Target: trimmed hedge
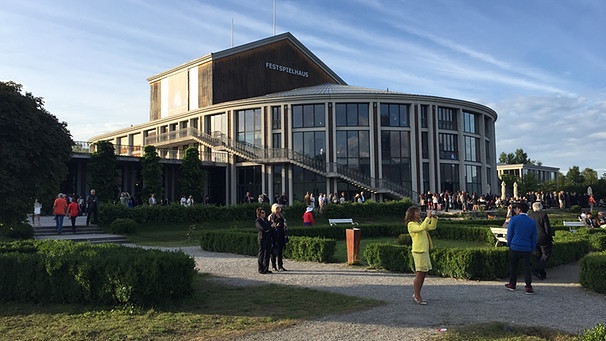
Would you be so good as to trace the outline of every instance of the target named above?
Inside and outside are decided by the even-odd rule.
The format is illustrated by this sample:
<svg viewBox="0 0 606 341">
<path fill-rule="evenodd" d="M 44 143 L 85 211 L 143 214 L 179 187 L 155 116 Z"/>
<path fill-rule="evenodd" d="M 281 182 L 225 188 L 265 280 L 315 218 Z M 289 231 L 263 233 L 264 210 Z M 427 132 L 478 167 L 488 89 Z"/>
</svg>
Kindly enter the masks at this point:
<svg viewBox="0 0 606 341">
<path fill-rule="evenodd" d="M 0 222 L 0 236 L 12 239 L 29 239 L 33 238 L 34 234 L 34 230 L 32 226 L 26 223 L 19 223 L 15 225 L 7 225 Z"/>
<path fill-rule="evenodd" d="M 204 250 L 216 252 L 226 252 L 251 256 L 258 256 L 258 245 L 257 234 L 248 232 L 238 231 L 212 230 L 210 231 L 202 231 L 200 239 L 200 245 Z M 333 257 L 336 244 L 335 240 L 317 237 L 313 238 L 309 237 L 298 237 L 289 235 L 289 241 L 286 245 L 283 256 L 287 258 L 302 261 L 308 261 L 327 262 Z"/>
<path fill-rule="evenodd" d="M 507 255 L 508 248 L 504 247 L 488 248 L 437 248 L 430 251 L 433 269 L 430 273 L 436 275 L 457 278 L 480 280 L 492 280 L 505 277 L 509 272 L 509 267 Z M 414 272 L 414 264 L 411 253 L 411 247 L 407 245 L 399 245 L 375 243 L 367 244 L 364 255 L 370 267 L 399 272 Z M 589 250 L 589 244 L 587 240 L 577 239 L 575 240 L 566 240 L 554 243 L 552 257 L 549 261 L 550 266 L 564 264 L 578 260 Z"/>
<path fill-rule="evenodd" d="M 158 205 L 154 206 L 144 205 L 131 208 L 118 204 L 101 203 L 99 210 L 99 221 L 101 225 L 107 225 L 119 218 L 133 219 L 138 223 L 168 223 L 172 224 L 195 223 L 202 223 L 211 221 L 255 221 L 254 211 L 258 207 L 262 207 L 269 212 L 271 205 L 258 203 L 223 206 L 207 206 L 198 204 L 188 207 L 175 203 L 166 206 Z M 327 224 L 329 218 L 352 218 L 356 219 L 383 216 L 390 216 L 397 217 L 400 222 L 404 219 L 405 212 L 412 204 L 407 200 L 378 203 L 368 199 L 364 204 L 354 203 L 330 204 L 325 207 L 322 213 L 316 214 L 316 221 L 320 224 Z M 293 219 L 300 219 L 307 205 L 301 202 L 297 202 L 283 208 L 284 215 Z"/>
<path fill-rule="evenodd" d="M 606 294 L 606 252 L 601 252 L 597 253 L 593 253 L 585 256 L 579 262 L 580 271 L 579 276 L 580 282 L 583 287 L 588 288 L 599 293 Z"/>
<path fill-rule="evenodd" d="M 113 305 L 132 304 L 142 306 L 151 306 L 167 303 L 190 295 L 193 290 L 193 279 L 196 272 L 194 259 L 181 252 L 167 252 L 126 247 L 114 244 L 104 244 L 76 243 L 69 241 L 47 241 L 24 242 L 22 248 L 16 243 L 7 246 L 0 244 L 3 251 L 0 255 L 0 268 L 11 276 L 0 276 L 0 301 L 50 302 L 54 303 L 103 304 Z M 35 251 L 31 253 L 33 245 Z"/>
</svg>

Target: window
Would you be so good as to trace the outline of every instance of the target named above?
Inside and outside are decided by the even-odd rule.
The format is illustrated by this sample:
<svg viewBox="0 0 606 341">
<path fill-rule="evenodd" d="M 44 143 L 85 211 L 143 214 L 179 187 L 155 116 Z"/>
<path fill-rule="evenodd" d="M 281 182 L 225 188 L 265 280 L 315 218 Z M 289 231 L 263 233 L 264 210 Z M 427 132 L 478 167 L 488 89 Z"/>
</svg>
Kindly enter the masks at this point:
<svg viewBox="0 0 606 341">
<path fill-rule="evenodd" d="M 392 127 L 409 127 L 409 122 L 408 105 L 402 104 L 381 104 L 381 125 L 385 127 L 391 126 Z"/>
<path fill-rule="evenodd" d="M 479 119 L 478 118 L 479 116 L 475 114 L 467 112 L 463 112 L 463 117 L 464 131 L 470 133 L 479 134 L 478 129 L 478 123 Z"/>
<path fill-rule="evenodd" d="M 272 134 L 272 147 L 275 148 L 281 148 L 281 133 L 276 133 Z"/>
<path fill-rule="evenodd" d="M 369 126 L 369 107 L 368 103 L 349 103 L 345 104 L 341 103 L 335 104 L 336 116 L 336 126 Z"/>
<path fill-rule="evenodd" d="M 366 174 L 369 174 L 370 170 L 370 140 L 368 131 L 348 130 L 346 131 L 337 131 L 336 136 L 336 143 L 337 147 L 336 154 L 337 162 L 341 165 L 345 165 L 351 168 Z"/>
<path fill-rule="evenodd" d="M 325 115 L 324 104 L 307 104 L 305 105 L 293 105 L 292 110 L 293 128 L 318 127 L 325 127 Z"/>
<path fill-rule="evenodd" d="M 476 166 L 466 165 L 465 168 L 465 174 L 466 188 L 467 192 L 472 193 L 482 193 L 481 184 L 481 178 L 480 167 Z"/>
<path fill-rule="evenodd" d="M 307 132 L 293 132 L 293 150 L 298 153 L 314 158 L 319 159 L 323 159 L 325 151 L 325 132 L 305 131 Z"/>
<path fill-rule="evenodd" d="M 430 181 L 429 163 L 425 162 L 423 162 L 422 167 L 423 185 L 422 189 L 419 193 L 425 193 L 430 190 Z"/>
<path fill-rule="evenodd" d="M 421 150 L 422 158 L 428 159 L 429 157 L 429 143 L 428 132 L 422 132 L 421 135 Z"/>
<path fill-rule="evenodd" d="M 262 146 L 261 121 L 261 110 L 259 107 L 254 109 L 249 109 L 236 111 L 236 116 L 238 120 L 237 133 L 237 139 L 239 142 L 243 142 L 255 145 L 256 146 Z"/>
<path fill-rule="evenodd" d="M 272 119 L 272 129 L 281 129 L 281 107 L 279 106 L 273 106 L 275 107 L 271 107 Z"/>
<path fill-rule="evenodd" d="M 473 137 L 467 136 L 464 137 L 465 145 L 465 160 L 468 161 L 472 161 L 476 162 L 479 161 L 479 139 Z"/>
<path fill-rule="evenodd" d="M 456 191 L 460 190 L 459 179 L 459 170 L 458 165 L 454 164 L 450 164 L 442 163 L 440 166 L 440 174 L 441 186 L 440 190 L 445 191 L 447 190 L 452 193 Z"/>
<path fill-rule="evenodd" d="M 438 107 L 438 126 L 440 129 L 453 130 L 457 130 L 456 109 L 442 107 Z"/>
<path fill-rule="evenodd" d="M 428 128 L 428 118 L 429 106 L 427 105 L 421 105 L 420 108 L 420 113 L 421 127 L 424 128 Z"/>
<path fill-rule="evenodd" d="M 382 166 L 382 176 L 384 178 L 401 185 L 406 188 L 410 188 L 412 182 L 410 152 L 410 134 L 406 131 L 383 131 L 381 134 Z"/>
<path fill-rule="evenodd" d="M 439 133 L 439 147 L 440 159 L 454 160 L 458 160 L 458 154 L 457 135 L 451 134 Z"/>
</svg>

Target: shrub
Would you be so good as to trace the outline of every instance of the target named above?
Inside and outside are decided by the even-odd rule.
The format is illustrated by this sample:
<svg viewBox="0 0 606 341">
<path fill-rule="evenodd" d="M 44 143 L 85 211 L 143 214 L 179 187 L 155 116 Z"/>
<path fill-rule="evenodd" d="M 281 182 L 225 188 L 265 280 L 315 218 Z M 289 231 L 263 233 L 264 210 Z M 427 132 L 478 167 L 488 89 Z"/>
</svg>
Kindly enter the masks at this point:
<svg viewBox="0 0 606 341">
<path fill-rule="evenodd" d="M 0 224 L 0 235 L 12 239 L 29 239 L 33 238 L 34 234 L 33 228 L 31 225 L 24 223 L 19 223 L 12 225 Z"/>
<path fill-rule="evenodd" d="M 122 218 L 118 218 L 113 221 L 110 226 L 111 232 L 115 234 L 131 234 L 136 232 L 137 224 L 133 219 Z"/>
<path fill-rule="evenodd" d="M 580 282 L 583 287 L 588 288 L 599 293 L 606 293 L 606 252 L 588 254 L 579 261 L 579 276 Z"/>
<path fill-rule="evenodd" d="M 581 336 L 580 341 L 601 341 L 606 340 L 606 327 L 604 324 L 600 323 L 590 329 L 585 329 L 583 334 Z"/>
<path fill-rule="evenodd" d="M 572 205 L 569 210 L 572 213 L 580 213 L 582 212 L 582 208 L 578 205 Z"/>
</svg>

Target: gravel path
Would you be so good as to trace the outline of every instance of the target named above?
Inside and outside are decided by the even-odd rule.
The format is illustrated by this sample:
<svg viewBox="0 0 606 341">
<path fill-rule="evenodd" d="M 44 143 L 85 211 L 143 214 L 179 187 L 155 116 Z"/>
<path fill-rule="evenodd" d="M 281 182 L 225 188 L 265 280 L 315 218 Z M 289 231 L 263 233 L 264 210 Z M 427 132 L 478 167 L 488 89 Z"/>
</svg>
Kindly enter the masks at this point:
<svg viewBox="0 0 606 341">
<path fill-rule="evenodd" d="M 299 286 L 382 300 L 388 303 L 379 307 L 343 315 L 328 316 L 300 323 L 282 330 L 251 335 L 238 340 L 337 340 L 354 339 L 377 340 L 424 340 L 439 333 L 438 329 L 475 323 L 496 321 L 519 325 L 544 326 L 575 334 L 606 321 L 606 296 L 583 289 L 578 282 L 578 264 L 571 264 L 548 269 L 548 278 L 543 281 L 537 280 L 533 283 L 536 295 L 524 295 L 523 280 L 515 292 L 510 292 L 504 288 L 504 281 L 474 281 L 428 276 L 423 287 L 423 297 L 429 302 L 425 307 L 412 303 L 412 274 L 403 274 L 372 270 L 340 264 L 326 264 L 285 260 L 284 266 L 289 271 L 260 276 L 256 270 L 256 258 L 232 254 L 207 252 L 198 247 L 177 248 L 195 258 L 197 267 L 202 272 L 220 276 L 217 280 L 233 285 L 259 285 L 270 283 Z"/>
</svg>

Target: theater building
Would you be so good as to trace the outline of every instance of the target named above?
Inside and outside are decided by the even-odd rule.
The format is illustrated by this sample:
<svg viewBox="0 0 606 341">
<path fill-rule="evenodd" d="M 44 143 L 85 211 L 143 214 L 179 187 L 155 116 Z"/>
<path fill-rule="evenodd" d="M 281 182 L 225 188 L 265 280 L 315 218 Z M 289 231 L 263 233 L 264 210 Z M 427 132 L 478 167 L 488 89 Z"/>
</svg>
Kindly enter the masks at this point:
<svg viewBox="0 0 606 341">
<path fill-rule="evenodd" d="M 125 157 L 140 157 L 144 146 L 153 144 L 160 152 L 160 156 L 178 163 L 187 147 L 198 147 L 202 159 L 209 172 L 207 183 L 208 194 L 219 204 L 241 203 L 247 191 L 256 196 L 262 192 L 269 195 L 286 193 L 290 202 L 303 199 L 306 192 L 321 193 L 344 193 L 349 201 L 356 192 L 364 191 L 366 198 L 382 201 L 409 197 L 416 201 L 420 192 L 463 191 L 485 193 L 498 187 L 496 164 L 495 133 L 496 111 L 481 104 L 456 99 L 412 94 L 350 86 L 288 32 L 272 37 L 204 56 L 158 74 L 148 79 L 150 87 L 150 122 L 93 137 L 88 142 L 108 140 L 114 143 L 119 154 Z M 175 201 L 180 195 L 177 181 L 171 176 L 164 176 L 165 196 Z M 119 185 L 120 189 L 134 191 L 132 177 L 124 176 Z"/>
</svg>

